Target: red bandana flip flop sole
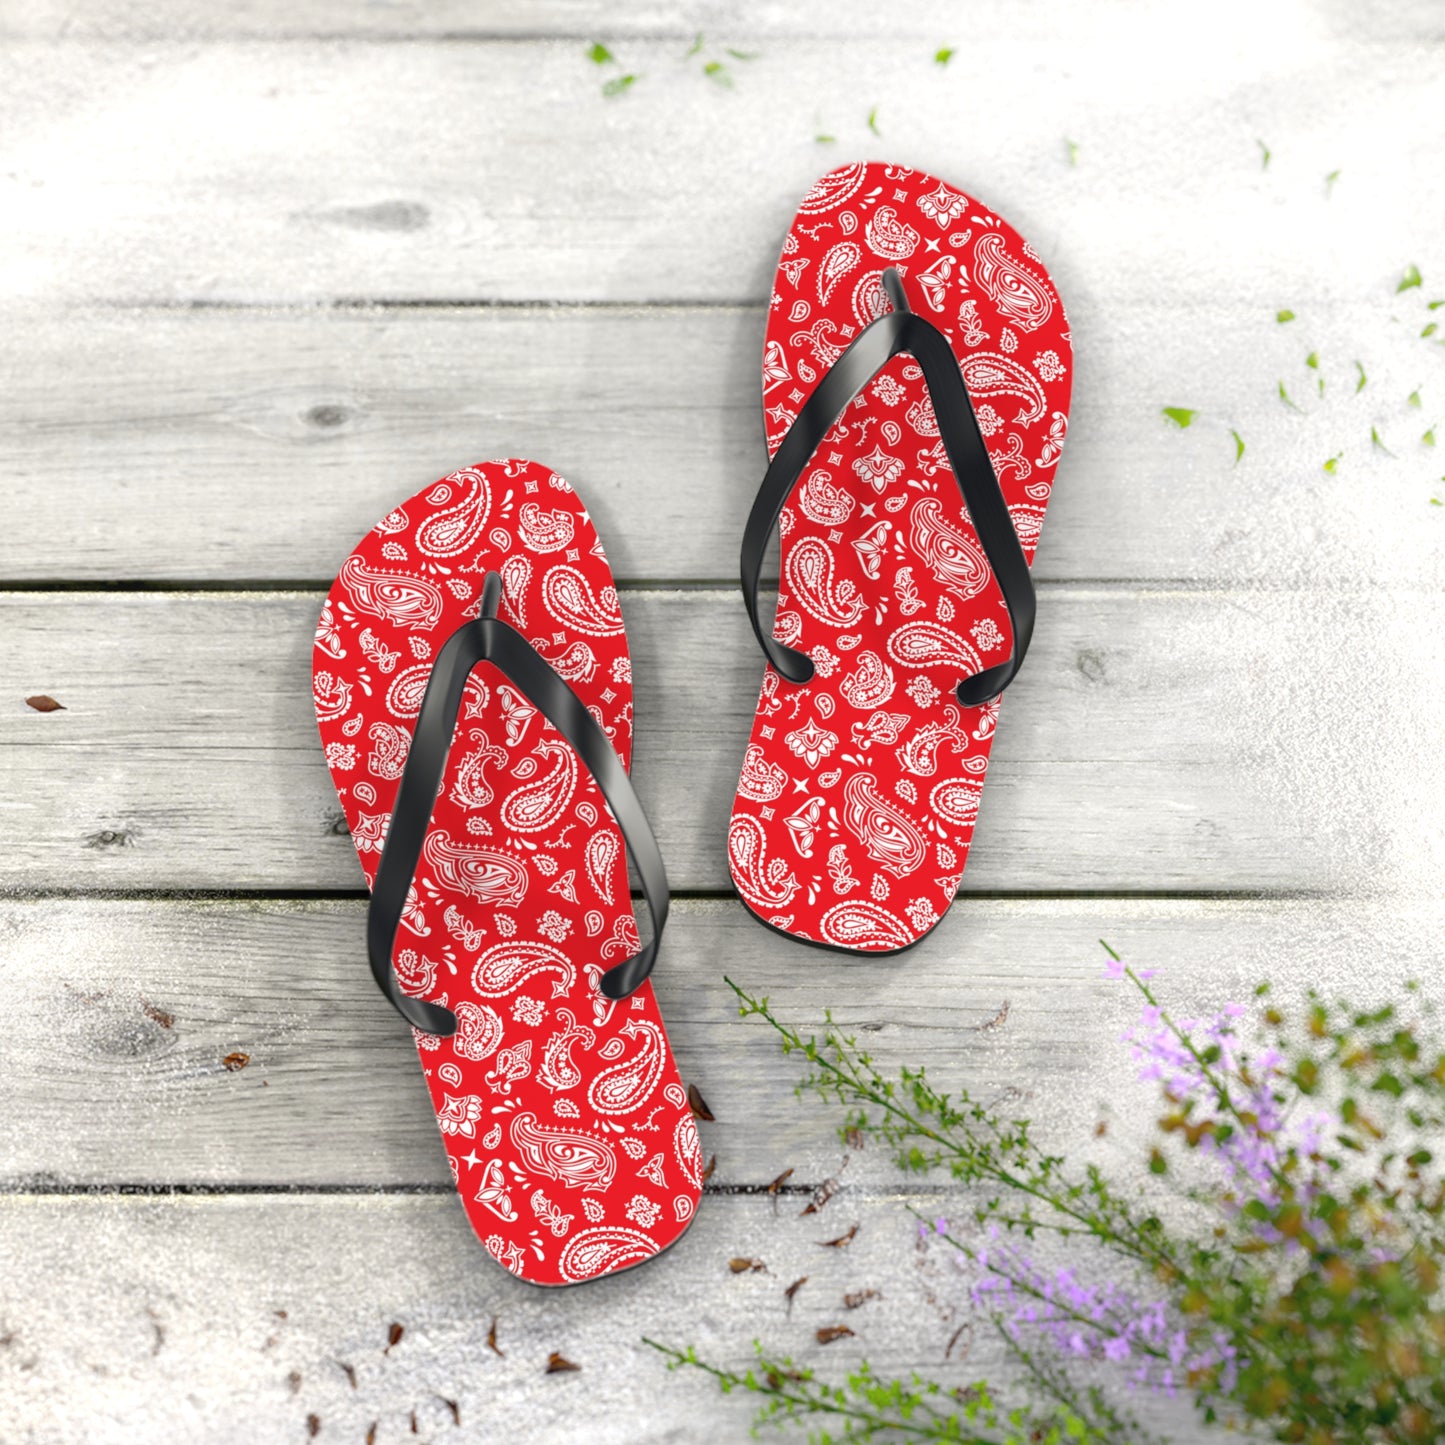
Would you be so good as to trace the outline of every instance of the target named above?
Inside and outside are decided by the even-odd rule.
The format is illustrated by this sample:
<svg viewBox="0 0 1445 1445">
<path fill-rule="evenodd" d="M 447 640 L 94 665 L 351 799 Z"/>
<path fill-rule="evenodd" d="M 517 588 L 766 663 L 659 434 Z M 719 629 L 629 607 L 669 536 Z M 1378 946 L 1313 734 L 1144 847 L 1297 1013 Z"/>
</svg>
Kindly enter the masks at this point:
<svg viewBox="0 0 1445 1445">
<path fill-rule="evenodd" d="M 961 680 L 1009 660 L 1014 642 L 1009 613 L 952 470 L 920 365 L 907 353 L 895 356 L 860 391 L 818 445 L 779 516 L 782 576 L 773 637 L 812 659 L 813 677 L 799 685 L 767 667 L 727 836 L 730 868 L 742 901 L 765 923 L 800 939 L 847 951 L 882 954 L 910 947 L 933 927 L 953 900 L 966 861 L 1000 703 L 965 708 L 953 695 Z M 784 243 L 766 332 L 762 384 L 769 455 L 776 454 L 807 400 L 860 331 L 887 311 L 884 272 L 895 269 L 912 311 L 939 330 L 953 351 L 1023 555 L 1031 563 L 1066 430 L 1072 377 L 1070 334 L 1061 302 L 1038 257 L 1010 226 L 973 198 L 929 175 L 890 165 L 860 162 L 827 174 L 805 196 Z"/>
<path fill-rule="evenodd" d="M 503 674 L 484 661 L 470 675 L 391 961 L 404 993 L 452 1009 L 458 1027 L 450 1037 L 415 1033 L 447 1157 L 468 1218 L 491 1256 L 520 1278 L 546 1286 L 574 1283 L 633 1267 L 674 1242 L 689 1226 L 701 1194 L 702 1161 L 697 1132 L 649 982 L 618 1002 L 598 991 L 599 977 L 638 949 L 622 835 L 605 800 L 571 746 Z M 508 459 L 467 468 L 428 486 L 384 518 L 348 556 L 322 610 L 314 649 L 313 694 L 326 758 L 369 886 L 374 883 L 432 665 L 446 640 L 479 612 L 486 574 L 501 575 L 501 614 L 566 680 L 628 766 L 632 741 L 631 664 L 613 578 L 591 520 L 569 483 L 535 463 Z"/>
</svg>

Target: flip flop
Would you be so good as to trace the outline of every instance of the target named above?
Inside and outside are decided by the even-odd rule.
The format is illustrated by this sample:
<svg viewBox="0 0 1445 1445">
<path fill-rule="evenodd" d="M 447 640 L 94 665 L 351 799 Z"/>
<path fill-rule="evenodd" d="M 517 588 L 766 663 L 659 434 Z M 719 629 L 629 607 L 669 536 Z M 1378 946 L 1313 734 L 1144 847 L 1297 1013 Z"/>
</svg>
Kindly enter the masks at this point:
<svg viewBox="0 0 1445 1445">
<path fill-rule="evenodd" d="M 1035 252 L 999 217 L 959 189 L 905 167 L 859 162 L 824 175 L 804 198 L 783 245 L 766 332 L 762 382 L 769 466 L 747 524 L 742 549 L 742 586 L 751 621 L 768 663 L 729 827 L 729 863 L 740 898 L 761 920 L 793 937 L 846 951 L 881 955 L 910 947 L 934 927 L 955 896 L 967 855 L 1003 691 L 1023 661 L 1033 629 L 1034 598 L 1029 569 L 1067 427 L 1073 353 L 1062 303 Z M 780 530 L 782 578 L 775 622 L 766 629 L 757 610 L 764 551 L 775 526 Z"/>
<path fill-rule="evenodd" d="M 366 933 L 371 966 L 381 990 L 412 1026 L 451 1170 L 472 1227 L 497 1262 L 533 1284 L 564 1285 L 629 1269 L 673 1243 L 691 1223 L 701 1193 L 702 1161 L 697 1132 L 648 979 L 667 913 L 667 874 L 628 778 L 633 711 L 629 653 L 613 578 L 590 517 L 569 483 L 536 463 L 509 459 L 463 469 L 422 490 L 384 518 L 346 559 L 322 609 L 314 648 L 313 693 L 327 763 L 372 894 Z M 630 901 L 625 849 L 632 852 L 653 923 L 650 941 L 641 947 Z"/>
</svg>

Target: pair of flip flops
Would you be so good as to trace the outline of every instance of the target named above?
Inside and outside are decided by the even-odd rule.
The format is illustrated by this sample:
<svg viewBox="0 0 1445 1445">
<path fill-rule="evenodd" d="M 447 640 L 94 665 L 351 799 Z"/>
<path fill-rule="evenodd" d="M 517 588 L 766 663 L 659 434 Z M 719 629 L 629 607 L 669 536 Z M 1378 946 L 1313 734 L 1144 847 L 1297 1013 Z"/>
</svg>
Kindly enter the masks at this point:
<svg viewBox="0 0 1445 1445">
<path fill-rule="evenodd" d="M 701 1199 L 703 1163 L 697 1131 L 649 980 L 668 911 L 666 869 L 628 778 L 633 728 L 631 664 L 614 580 L 592 520 L 569 483 L 536 462 L 509 460 L 471 466 L 428 486 L 384 517 L 347 558 L 323 608 L 314 643 L 314 698 L 325 754 L 371 893 L 366 942 L 377 984 L 412 1026 L 451 1169 L 472 1227 L 498 1263 L 534 1284 L 569 1284 L 629 1269 L 676 1241 Z M 949 907 L 963 871 L 1003 691 L 1021 665 L 1034 624 L 1029 567 L 1067 424 L 1072 358 L 1064 310 L 1038 258 L 1007 224 L 964 192 L 906 167 L 857 163 L 824 176 L 805 197 L 785 240 L 764 340 L 763 393 L 770 464 L 743 536 L 743 595 L 767 665 L 726 839 L 730 870 L 743 903 L 768 925 L 803 941 L 868 955 L 915 944 Z M 763 552 L 780 530 L 782 580 L 772 626 L 759 615 Z M 634 921 L 626 859 L 631 852 L 651 922 L 645 945 Z"/>
</svg>

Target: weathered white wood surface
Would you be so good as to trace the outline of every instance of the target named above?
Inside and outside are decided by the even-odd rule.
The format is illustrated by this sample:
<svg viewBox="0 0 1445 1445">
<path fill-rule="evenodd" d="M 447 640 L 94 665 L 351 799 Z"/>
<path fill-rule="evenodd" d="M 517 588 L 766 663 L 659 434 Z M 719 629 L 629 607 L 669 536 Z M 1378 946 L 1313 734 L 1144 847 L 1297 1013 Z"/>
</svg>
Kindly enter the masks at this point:
<svg viewBox="0 0 1445 1445">
<path fill-rule="evenodd" d="M 1021 8 L 974 7 L 957 62 L 941 68 L 919 40 L 797 41 L 768 45 L 724 88 L 681 59 L 676 41 L 629 44 L 622 60 L 643 79 L 616 101 L 600 94 L 606 75 L 575 44 L 535 41 L 496 43 L 14 42 L 0 61 L 0 159 L 7 223 L 0 245 L 0 297 L 24 303 L 396 300 L 765 301 L 783 227 L 818 172 L 862 151 L 926 167 L 998 205 L 1039 249 L 1068 303 L 1203 305 L 1227 295 L 1260 307 L 1357 299 L 1362 289 L 1438 252 L 1438 202 L 1422 178 L 1437 160 L 1437 135 L 1420 119 L 1445 113 L 1445 76 L 1432 38 L 1372 39 L 1336 26 L 1304 2 L 1265 7 L 1234 0 L 1192 25 L 1170 6 L 1049 6 L 1021 25 Z M 1323 176 L 1338 168 L 1343 180 L 1328 200 Z M 1259 137 L 1280 157 L 1261 170 Z"/>
<path fill-rule="evenodd" d="M 1030 663 L 1005 700 L 965 891 L 1432 889 L 1445 843 L 1445 761 L 1436 747 L 1445 604 L 1441 594 L 1235 592 L 1058 587 L 1044 589 Z M 9 783 L 4 804 L 11 888 L 357 889 L 361 877 L 317 746 L 310 688 L 311 635 L 320 600 L 316 594 L 30 594 L 4 598 L 0 658 L 19 695 L 0 720 Z M 723 838 L 762 669 L 734 592 L 631 592 L 624 597 L 637 679 L 635 777 L 678 890 L 729 890 Z M 17 700 L 33 691 L 54 695 L 68 710 L 37 715 Z M 1390 709 L 1382 722 L 1369 709 L 1384 697 Z"/>
<path fill-rule="evenodd" d="M 880 7 L 871 0 L 834 0 L 826 6 L 789 5 L 777 0 L 647 0 L 618 7 L 607 0 L 531 0 L 523 6 L 504 0 L 321 0 L 240 0 L 218 7 L 201 0 L 156 0 L 145 6 L 126 5 L 123 0 L 96 0 L 82 9 L 56 0 L 11 0 L 0 19 L 0 35 L 42 38 L 161 39 L 242 36 L 268 39 L 285 37 L 470 38 L 676 38 L 690 44 L 701 31 L 719 49 L 741 38 L 920 39 L 934 47 L 947 43 L 965 47 L 1004 22 L 1013 34 L 1047 50 L 1069 17 L 1046 5 L 1019 5 L 1002 12 L 977 0 L 911 0 L 911 4 Z M 1373 8 L 1369 27 L 1372 38 L 1440 38 L 1439 12 L 1431 0 L 1397 0 Z M 1320 0 L 1314 4 L 1281 6 L 1291 20 L 1330 34 L 1352 34 L 1358 12 L 1344 0 Z M 1097 21 L 1116 15 L 1135 21 L 1135 43 L 1149 43 L 1145 12 L 1116 1 L 1093 6 Z M 1224 24 L 1247 19 L 1252 13 L 1240 5 L 1224 5 L 1219 13 Z"/>
<path fill-rule="evenodd" d="M 0 991 L 46 1001 L 43 1008 L 16 1011 L 0 1039 L 0 1189 L 130 1186 L 451 1187 L 410 1036 L 371 985 L 364 961 L 363 904 L 348 902 L 164 902 L 55 900 L 0 905 Z M 1315 902 L 964 899 L 918 948 L 891 961 L 853 961 L 804 951 L 756 925 L 734 901 L 678 901 L 654 984 L 684 1077 L 698 1084 L 716 1119 L 699 1125 L 716 1186 L 757 1186 L 793 1169 L 792 1185 L 810 1188 L 841 1168 L 837 1109 L 793 1097 L 801 1069 L 762 1022 L 740 1020 L 724 974 L 752 993 L 769 995 L 780 1018 L 811 1031 L 828 1010 L 888 1068 L 924 1063 L 938 1082 L 1035 1118 L 1048 1143 L 1074 1152 L 1103 1118 L 1115 1128 L 1105 1162 L 1122 1169 L 1131 1140 L 1152 1116 L 1153 1091 L 1137 1084 L 1121 1034 L 1141 1009 L 1130 988 L 1103 979 L 1100 936 L 1139 965 L 1159 968 L 1159 986 L 1180 1016 L 1211 1011 L 1270 977 L 1284 1000 L 1306 985 L 1369 1004 L 1404 978 L 1432 976 L 1442 915 L 1438 904 L 1349 907 Z M 840 1177 L 850 1185 L 896 1181 L 889 1159 L 854 1150 Z M 251 1058 L 243 1072 L 227 1072 L 221 1060 L 239 1050 Z"/>
<path fill-rule="evenodd" d="M 756 381 L 763 311 L 761 307 L 96 310 L 11 316 L 0 362 L 0 583 L 94 580 L 327 583 L 353 542 L 403 497 L 458 466 L 484 456 L 533 455 L 575 481 L 593 511 L 619 579 L 732 582 L 739 537 L 765 457 Z M 1416 386 L 1445 414 L 1445 387 L 1419 365 L 1437 360 L 1419 337 L 1403 349 L 1390 286 L 1282 328 L 1272 310 L 1228 292 L 1187 310 L 1135 303 L 1122 270 L 1113 296 L 1070 303 L 1077 348 L 1087 359 L 1076 380 L 1071 434 L 1035 569 L 1042 580 L 1132 580 L 1324 586 L 1445 585 L 1445 512 L 1428 507 L 1431 453 L 1417 439 L 1431 419 L 1405 400 Z M 1184 434 L 1161 417 L 1162 405 L 1190 405 L 1205 414 Z M 1332 389 L 1320 400 L 1303 358 L 1318 352 Z M 1276 383 L 1285 376 L 1311 414 L 1298 416 L 1280 403 Z M 1363 358 L 1371 383 L 1356 395 L 1353 357 Z M 1369 446 L 1369 428 L 1377 423 L 1395 458 Z M 1229 426 L 1247 440 L 1246 458 L 1236 467 Z M 1331 476 L 1321 463 L 1344 448 L 1344 467 Z"/>
<path fill-rule="evenodd" d="M 919 1251 L 910 1203 L 935 1215 L 958 1196 L 844 1193 L 813 1218 L 798 1219 L 799 1199 L 708 1197 L 695 1225 L 669 1252 L 642 1269 L 560 1293 L 521 1284 L 479 1254 L 454 1197 L 0 1198 L 0 1247 L 8 1264 L 0 1295 L 0 1438 L 21 1445 L 76 1439 L 97 1445 L 147 1441 L 362 1442 L 374 1422 L 376 1443 L 573 1440 L 628 1445 L 746 1440 L 752 1404 L 697 1375 L 669 1376 L 644 1335 L 675 1346 L 692 1343 L 714 1362 L 746 1368 L 753 1340 L 840 1373 L 866 1357 L 880 1371 L 922 1371 L 963 1387 L 997 1368 L 1000 1354 L 984 1320 L 967 1330 L 967 1279 L 939 1250 Z M 814 1331 L 842 1323 L 855 1335 L 820 1348 Z M 582 1368 L 577 1374 L 545 1374 L 553 1350 Z M 731 1257 L 760 1259 L 767 1272 L 730 1274 Z M 845 1249 L 821 1247 L 856 1223 L 859 1233 Z M 842 1297 L 869 1289 L 881 1295 L 849 1311 Z M 789 1314 L 782 1291 L 806 1275 Z M 403 1337 L 387 1352 L 390 1325 L 401 1324 Z M 486 1343 L 494 1319 L 501 1358 Z M 1177 1441 L 1204 1439 L 1185 1424 Z"/>
<path fill-rule="evenodd" d="M 1445 368 L 1421 312 L 1440 293 L 1445 30 L 1433 1 L 1228 0 L 1197 16 L 1169 3 L 776 3 L 441 0 L 9 1 L 0 13 L 0 600 L 0 835 L 6 846 L 0 921 L 0 1439 L 26 1442 L 298 1440 L 408 1439 L 707 1442 L 743 1439 L 749 1408 L 699 1378 L 669 1378 L 638 1342 L 646 1332 L 740 1364 L 753 1336 L 834 1370 L 861 1357 L 963 1383 L 995 1366 L 982 1326 L 967 1362 L 941 1362 L 966 1285 L 916 1252 L 895 1173 L 865 1150 L 819 1221 L 752 1194 L 785 1169 L 806 1189 L 842 1163 L 829 1112 L 791 1097 L 795 1073 L 761 1025 L 734 1016 L 725 971 L 807 1024 L 830 1006 L 890 1063 L 916 1062 L 1035 1118 L 1050 1141 L 1123 1170 L 1152 1114 L 1118 1041 L 1133 1004 L 1100 976 L 1098 937 L 1158 966 L 1181 1007 L 1211 1008 L 1263 976 L 1370 997 L 1407 975 L 1431 978 L 1445 846 L 1443 508 L 1427 505 L 1441 468 L 1421 434 L 1445 421 Z M 1041 623 L 1029 665 L 1007 702 L 963 898 L 915 953 L 871 965 L 788 946 L 722 896 L 679 899 L 658 987 L 682 1066 L 718 1114 L 703 1140 L 719 1162 L 693 1233 L 648 1269 L 558 1296 L 517 1285 L 482 1256 L 450 1195 L 411 1047 L 364 975 L 358 870 L 317 752 L 308 699 L 310 629 L 322 589 L 359 532 L 431 477 L 488 454 L 536 455 L 584 488 L 614 559 L 638 668 L 637 777 L 680 891 L 725 893 L 722 833 L 760 666 L 733 590 L 738 532 L 760 470 L 757 349 L 780 230 L 819 171 L 868 154 L 931 168 L 1000 207 L 1041 250 L 1069 306 L 1079 364 L 1070 438 L 1038 563 Z M 583 1364 L 581 1376 L 542 1374 L 553 1348 Z M 764 1258 L 769 1274 L 730 1276 L 732 1254 Z M 822 1348 L 812 1331 L 837 1322 L 859 1337 Z M 1163 405 L 1200 410 L 1188 432 L 1161 419 Z M 847 1313 L 841 1293 L 870 1286 L 884 1297 Z M 68 711 L 39 716 L 21 698 L 55 694 Z M 1203 1438 L 1177 1410 L 1166 1423 L 1176 1441 Z M 616 101 L 600 87 L 624 71 L 640 78 Z M 817 1245 L 859 1220 L 850 1250 Z M 808 1273 L 789 1318 L 780 1291 Z M 1426 288 L 1393 290 L 1413 262 Z"/>
</svg>

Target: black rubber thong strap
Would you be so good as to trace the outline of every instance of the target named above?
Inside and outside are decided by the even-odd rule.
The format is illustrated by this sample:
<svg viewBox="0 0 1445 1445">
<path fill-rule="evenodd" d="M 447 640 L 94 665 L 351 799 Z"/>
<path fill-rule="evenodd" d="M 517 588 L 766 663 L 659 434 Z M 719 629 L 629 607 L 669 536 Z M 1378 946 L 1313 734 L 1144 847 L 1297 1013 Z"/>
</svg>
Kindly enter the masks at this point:
<svg viewBox="0 0 1445 1445">
<path fill-rule="evenodd" d="M 810 657 L 776 640 L 758 617 L 758 593 L 765 550 L 782 510 L 812 455 L 851 401 L 894 356 L 908 351 L 920 365 L 948 459 L 1006 606 L 1014 635 L 1011 658 L 960 681 L 956 697 L 964 706 L 976 706 L 995 698 L 1013 680 L 1023 661 L 1033 633 L 1036 605 L 1030 572 L 974 414 L 957 359 L 946 336 L 924 318 L 910 310 L 896 269 L 889 267 L 882 281 L 894 309 L 867 325 L 839 357 L 805 403 L 773 457 L 762 482 L 745 529 L 741 555 L 742 589 L 753 630 L 769 662 L 789 683 L 804 684 L 814 675 Z"/>
<path fill-rule="evenodd" d="M 423 1032 L 446 1036 L 456 1032 L 456 1017 L 449 1009 L 404 994 L 391 963 L 394 942 L 443 778 L 463 694 L 471 672 L 482 660 L 493 664 L 550 721 L 587 767 L 612 812 L 634 861 L 651 918 L 652 936 L 639 952 L 603 974 L 598 985 L 607 998 L 622 999 L 635 991 L 651 972 L 667 917 L 669 898 L 667 875 L 653 833 L 622 764 L 604 732 L 573 691 L 521 634 L 496 615 L 502 588 L 500 576 L 490 572 L 485 580 L 479 617 L 458 627 L 439 651 L 424 696 L 373 886 L 367 921 L 367 943 L 371 969 L 382 992 L 409 1023 Z"/>
</svg>

